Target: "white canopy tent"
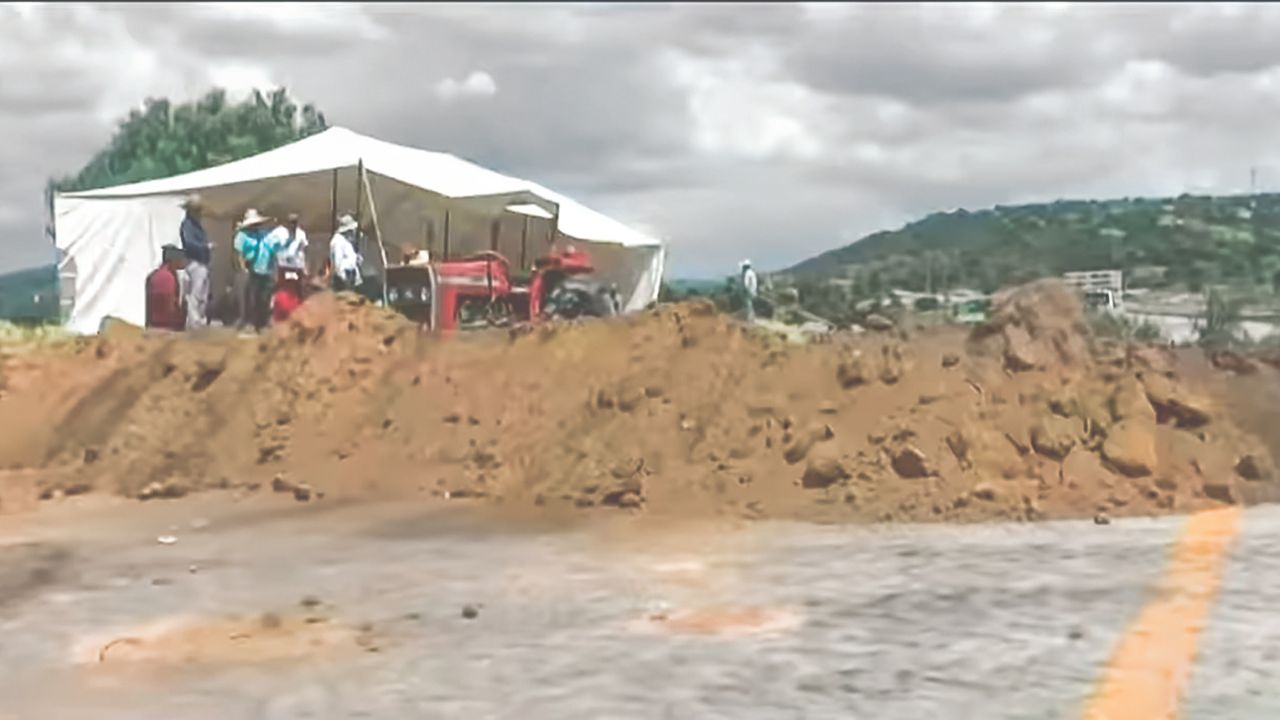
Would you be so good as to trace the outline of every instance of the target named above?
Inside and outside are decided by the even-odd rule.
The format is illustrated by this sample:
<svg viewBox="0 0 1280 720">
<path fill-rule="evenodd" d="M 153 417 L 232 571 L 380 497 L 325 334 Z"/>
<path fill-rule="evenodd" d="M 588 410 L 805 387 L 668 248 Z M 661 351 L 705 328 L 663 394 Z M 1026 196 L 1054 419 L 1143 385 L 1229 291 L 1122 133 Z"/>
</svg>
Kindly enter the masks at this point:
<svg viewBox="0 0 1280 720">
<path fill-rule="evenodd" d="M 592 257 L 600 281 L 616 283 L 626 311 L 639 309 L 656 300 L 666 260 L 665 244 L 534 183 L 494 172 L 454 156 L 386 143 L 342 128 L 334 128 L 280 148 L 226 164 L 173 177 L 84 192 L 57 194 L 54 204 L 56 245 L 62 254 L 63 293 L 72 301 L 67 326 L 75 332 L 94 333 L 108 315 L 142 325 L 145 313 L 144 280 L 160 262 L 160 247 L 176 243 L 183 212 L 179 204 L 188 193 L 200 192 L 205 204 L 204 226 L 214 246 L 212 270 L 215 307 L 232 294 L 231 245 L 235 223 L 249 206 L 277 218 L 296 211 L 311 240 L 308 263 L 317 268 L 326 256 L 336 213 L 361 212 L 361 225 L 370 230 L 368 198 L 373 197 L 382 242 L 392 258 L 403 245 L 428 249 L 434 257 L 455 257 L 482 250 L 498 250 L 511 261 L 514 271 L 525 270 L 557 240 L 581 245 Z M 380 273 L 382 262 L 375 246 L 364 251 L 368 269 Z M 361 171 L 368 179 L 367 194 L 360 182 Z"/>
</svg>

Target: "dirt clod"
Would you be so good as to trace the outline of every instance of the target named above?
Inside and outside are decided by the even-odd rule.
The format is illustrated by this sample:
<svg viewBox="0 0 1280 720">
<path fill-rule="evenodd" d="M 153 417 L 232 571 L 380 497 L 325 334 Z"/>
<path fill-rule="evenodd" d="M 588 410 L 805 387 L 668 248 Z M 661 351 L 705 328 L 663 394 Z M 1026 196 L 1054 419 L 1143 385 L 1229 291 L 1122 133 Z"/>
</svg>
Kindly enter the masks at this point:
<svg viewBox="0 0 1280 720">
<path fill-rule="evenodd" d="M 1239 458 L 1235 466 L 1235 470 L 1240 477 L 1252 481 L 1262 481 L 1270 479 L 1274 473 L 1269 463 L 1258 455 L 1254 454 L 1245 454 Z"/>
<path fill-rule="evenodd" d="M 849 478 L 851 474 L 837 451 L 827 448 L 819 448 L 810 454 L 802 478 L 802 486 L 809 489 L 822 488 L 828 487 L 843 479 Z"/>
<path fill-rule="evenodd" d="M 1122 473 L 1131 477 L 1141 477 L 1152 474 L 1157 465 L 1154 431 L 1152 426 L 1136 421 L 1124 421 L 1110 431 L 1103 447 L 1103 458 Z"/>
<path fill-rule="evenodd" d="M 907 445 L 898 450 L 894 455 L 892 461 L 892 466 L 895 472 L 901 477 L 914 479 L 927 477 L 933 473 L 925 453 L 915 446 Z"/>
</svg>

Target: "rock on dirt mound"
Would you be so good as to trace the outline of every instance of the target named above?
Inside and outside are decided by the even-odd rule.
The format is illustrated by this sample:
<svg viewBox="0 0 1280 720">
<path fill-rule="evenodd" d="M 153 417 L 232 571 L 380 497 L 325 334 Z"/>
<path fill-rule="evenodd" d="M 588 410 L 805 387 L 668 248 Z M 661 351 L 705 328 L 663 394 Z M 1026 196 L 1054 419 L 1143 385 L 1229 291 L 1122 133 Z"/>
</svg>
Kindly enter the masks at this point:
<svg viewBox="0 0 1280 720">
<path fill-rule="evenodd" d="M 973 338 L 980 345 L 995 345 L 1008 369 L 1016 372 L 1061 367 L 1076 367 L 1089 362 L 1090 358 L 1083 308 L 1077 293 L 1060 281 L 1046 279 L 1001 292 L 994 299 L 992 314 L 987 323 L 975 329 Z"/>
</svg>

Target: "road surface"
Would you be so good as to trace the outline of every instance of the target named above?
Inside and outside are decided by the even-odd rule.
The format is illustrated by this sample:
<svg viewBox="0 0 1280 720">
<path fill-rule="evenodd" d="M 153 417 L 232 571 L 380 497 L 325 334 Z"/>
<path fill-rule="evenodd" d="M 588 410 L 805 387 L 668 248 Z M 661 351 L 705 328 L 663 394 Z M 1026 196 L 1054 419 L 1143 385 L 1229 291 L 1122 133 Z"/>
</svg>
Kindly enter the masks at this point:
<svg viewBox="0 0 1280 720">
<path fill-rule="evenodd" d="M 0 527 L 0 718 L 124 720 L 495 718 L 880 718 L 1070 719 L 1133 716 L 1144 703 L 1168 703 L 1159 718 L 1265 720 L 1280 717 L 1280 626 L 1273 609 L 1280 592 L 1280 507 L 1244 511 L 1219 551 L 1196 538 L 1187 518 L 1118 520 L 1109 526 L 1072 522 L 1006 526 L 834 528 L 782 523 L 666 527 L 627 519 L 557 531 L 517 528 L 502 533 L 459 512 L 441 515 L 399 507 L 201 498 L 84 510 L 55 507 Z M 258 643 L 273 631 L 212 629 L 222 653 L 163 644 L 161 627 L 190 627 L 230 613 L 269 628 L 315 614 L 298 632 L 328 632 L 322 649 L 294 653 Z M 1190 553 L 1196 575 L 1177 575 L 1178 552 Z M 138 654 L 147 643 L 193 660 Z M 1185 597 L 1170 581 L 1205 585 Z M 1196 627 L 1141 627 L 1153 611 L 1157 626 L 1189 622 Z M 1169 674 L 1168 663 L 1185 665 L 1185 680 Z M 141 639 L 128 653 L 111 639 Z"/>
</svg>

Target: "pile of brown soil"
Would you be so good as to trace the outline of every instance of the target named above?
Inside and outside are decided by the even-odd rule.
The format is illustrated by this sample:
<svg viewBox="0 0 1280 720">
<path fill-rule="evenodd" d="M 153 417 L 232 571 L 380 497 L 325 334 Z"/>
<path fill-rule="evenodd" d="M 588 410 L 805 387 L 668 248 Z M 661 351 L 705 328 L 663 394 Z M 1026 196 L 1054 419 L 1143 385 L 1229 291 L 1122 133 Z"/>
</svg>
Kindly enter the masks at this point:
<svg viewBox="0 0 1280 720">
<path fill-rule="evenodd" d="M 794 347 L 721 316 L 705 303 L 676 305 L 621 319 L 441 337 L 424 335 L 394 314 L 329 294 L 317 296 L 269 336 L 145 336 L 122 327 L 68 346 L 6 360 L 0 406 L 0 468 L 39 469 L 44 496 L 102 489 L 143 498 L 171 497 L 207 487 L 289 491 L 300 500 L 359 494 L 483 501 L 516 510 L 602 508 L 677 514 L 719 513 L 839 521 L 1024 519 L 1176 511 L 1269 498 L 1277 480 L 1270 454 L 1221 404 L 1216 370 L 1189 382 L 1180 357 L 1162 348 L 1112 346 L 1089 338 L 1076 296 L 1056 282 L 1040 282 L 999 297 L 991 323 L 971 333 L 953 326 L 913 334 L 894 330 Z M 1262 362 L 1243 381 L 1275 388 L 1276 371 Z"/>
</svg>

